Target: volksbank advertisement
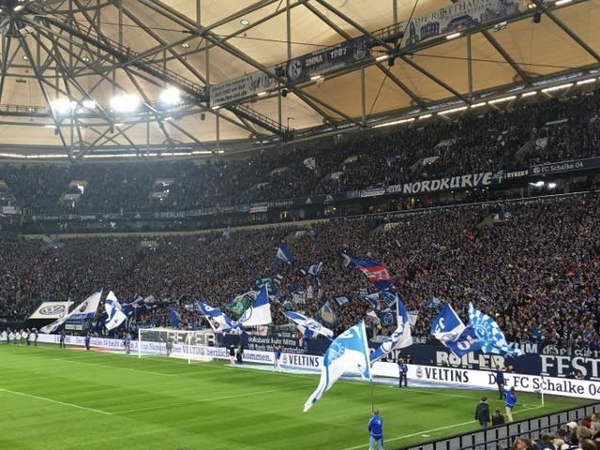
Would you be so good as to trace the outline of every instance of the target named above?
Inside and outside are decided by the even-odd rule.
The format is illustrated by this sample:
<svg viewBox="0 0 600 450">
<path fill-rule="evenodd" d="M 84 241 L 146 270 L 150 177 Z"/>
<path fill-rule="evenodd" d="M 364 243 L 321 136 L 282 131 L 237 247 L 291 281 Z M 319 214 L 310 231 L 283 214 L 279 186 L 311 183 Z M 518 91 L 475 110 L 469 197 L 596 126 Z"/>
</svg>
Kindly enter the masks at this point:
<svg viewBox="0 0 600 450">
<path fill-rule="evenodd" d="M 562 378 L 550 376 L 525 374 L 519 372 L 520 365 L 515 365 L 517 373 L 505 374 L 506 384 L 522 392 L 532 392 L 573 397 L 584 397 L 600 401 L 600 381 Z M 458 367 L 443 367 L 419 364 L 409 364 L 408 377 L 409 383 L 421 382 L 428 384 L 439 384 L 495 390 L 497 389 L 494 372 L 490 370 L 477 370 Z M 229 360 L 228 348 L 223 347 L 210 347 L 181 344 L 174 344 L 169 357 L 191 359 L 195 356 L 201 359 Z M 281 358 L 284 370 L 301 369 L 307 373 L 320 374 L 323 360 L 322 356 L 291 354 L 284 353 Z M 165 342 L 133 341 L 130 352 L 141 357 L 155 355 L 166 357 Z M 94 349 L 105 351 L 124 352 L 123 341 L 115 339 L 92 338 L 91 344 Z M 373 376 L 398 379 L 398 368 L 395 362 L 376 362 L 372 369 Z M 243 359 L 246 364 L 273 364 L 273 352 L 246 350 Z M 574 364 L 567 364 L 565 360 L 569 356 L 551 355 L 542 355 L 547 368 L 558 367 L 561 371 Z M 67 336 L 66 341 L 67 345 L 84 346 L 84 337 Z M 587 366 L 585 357 L 575 357 L 577 364 L 583 368 L 594 367 L 597 372 L 598 360 L 593 358 L 592 366 Z M 58 343 L 59 335 L 39 335 L 39 342 Z M 525 355 L 514 360 L 515 364 L 527 356 L 541 356 L 539 355 Z"/>
</svg>

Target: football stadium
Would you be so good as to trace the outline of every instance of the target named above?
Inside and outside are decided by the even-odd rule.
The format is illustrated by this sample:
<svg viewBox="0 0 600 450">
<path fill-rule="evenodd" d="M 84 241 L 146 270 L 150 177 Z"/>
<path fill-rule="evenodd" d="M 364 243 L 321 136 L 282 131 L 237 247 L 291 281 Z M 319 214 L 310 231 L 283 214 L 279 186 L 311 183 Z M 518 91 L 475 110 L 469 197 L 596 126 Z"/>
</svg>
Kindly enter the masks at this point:
<svg viewBox="0 0 600 450">
<path fill-rule="evenodd" d="M 600 6 L 596 0 L 161 0 L 0 0 L 0 356 L 1 448 L 13 450 L 205 450 L 273 450 L 288 447 L 321 450 L 597 450 L 600 445 L 600 27 Z"/>
</svg>

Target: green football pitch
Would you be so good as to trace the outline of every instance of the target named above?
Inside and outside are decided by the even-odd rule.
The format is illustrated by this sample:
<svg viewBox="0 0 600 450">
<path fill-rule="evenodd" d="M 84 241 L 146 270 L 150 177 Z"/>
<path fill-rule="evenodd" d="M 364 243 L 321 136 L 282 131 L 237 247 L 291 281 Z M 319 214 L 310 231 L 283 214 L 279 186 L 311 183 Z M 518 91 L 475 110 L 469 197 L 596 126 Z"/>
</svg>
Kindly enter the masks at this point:
<svg viewBox="0 0 600 450">
<path fill-rule="evenodd" d="M 489 394 L 491 409 L 503 406 L 494 391 L 410 387 L 406 390 L 383 384 L 339 380 L 306 414 L 302 412 L 303 405 L 318 383 L 318 376 L 256 370 L 241 366 L 233 368 L 222 361 L 189 364 L 182 360 L 162 358 L 139 358 L 135 355 L 114 354 L 42 345 L 35 346 L 0 345 L 0 402 L 2 409 L 0 420 L 0 450 L 111 450 L 115 449 L 142 450 L 276 450 L 298 448 L 321 450 L 366 450 L 368 439 L 366 427 L 373 401 L 384 419 L 386 448 L 390 449 L 478 429 L 478 425 L 473 419 L 475 407 L 481 396 Z M 515 418 L 521 419 L 581 405 L 591 401 L 545 396 L 543 408 L 539 396 L 520 393 Z"/>
</svg>

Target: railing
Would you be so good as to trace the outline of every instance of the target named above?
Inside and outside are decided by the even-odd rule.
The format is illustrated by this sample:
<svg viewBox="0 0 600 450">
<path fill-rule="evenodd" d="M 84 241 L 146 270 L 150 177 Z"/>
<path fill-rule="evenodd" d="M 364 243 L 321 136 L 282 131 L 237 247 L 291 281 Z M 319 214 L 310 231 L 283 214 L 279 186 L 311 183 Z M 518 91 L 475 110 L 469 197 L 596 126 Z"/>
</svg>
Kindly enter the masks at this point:
<svg viewBox="0 0 600 450">
<path fill-rule="evenodd" d="M 520 421 L 467 433 L 453 436 L 440 440 L 426 442 L 409 446 L 396 448 L 396 450 L 440 450 L 505 449 L 510 448 L 517 437 L 524 437 L 530 439 L 537 440 L 541 435 L 546 434 L 554 435 L 558 428 L 566 429 L 569 422 L 573 421 L 577 422 L 584 417 L 589 416 L 600 409 L 600 402 L 551 414 L 544 416 Z"/>
</svg>

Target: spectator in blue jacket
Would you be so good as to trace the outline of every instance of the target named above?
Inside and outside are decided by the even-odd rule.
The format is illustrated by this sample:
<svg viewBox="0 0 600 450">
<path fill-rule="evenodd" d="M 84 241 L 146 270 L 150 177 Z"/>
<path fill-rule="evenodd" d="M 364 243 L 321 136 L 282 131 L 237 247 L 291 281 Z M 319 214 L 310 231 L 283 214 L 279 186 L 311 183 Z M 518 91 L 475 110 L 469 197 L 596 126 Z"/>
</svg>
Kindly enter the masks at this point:
<svg viewBox="0 0 600 450">
<path fill-rule="evenodd" d="M 374 450 L 376 445 L 377 445 L 378 450 L 384 450 L 383 437 L 383 420 L 379 414 L 379 410 L 374 408 L 373 414 L 368 423 L 368 429 L 370 437 L 369 442 L 369 450 Z"/>
<path fill-rule="evenodd" d="M 517 399 L 514 386 L 509 389 L 505 389 L 504 393 L 505 399 L 505 403 L 507 419 L 507 422 L 513 422 L 513 416 L 512 414 L 514 406 L 516 405 Z"/>
</svg>

